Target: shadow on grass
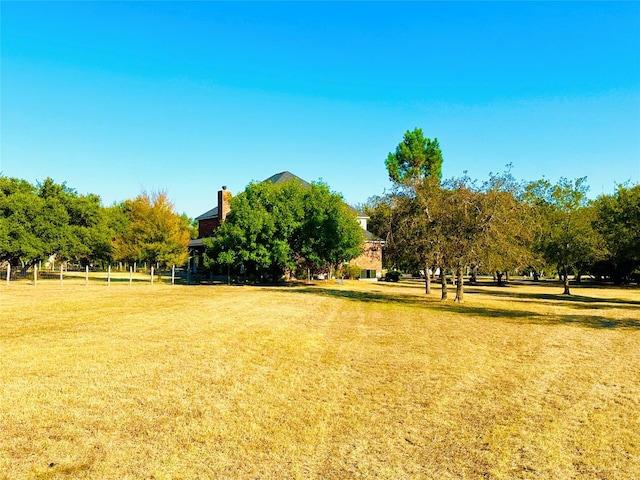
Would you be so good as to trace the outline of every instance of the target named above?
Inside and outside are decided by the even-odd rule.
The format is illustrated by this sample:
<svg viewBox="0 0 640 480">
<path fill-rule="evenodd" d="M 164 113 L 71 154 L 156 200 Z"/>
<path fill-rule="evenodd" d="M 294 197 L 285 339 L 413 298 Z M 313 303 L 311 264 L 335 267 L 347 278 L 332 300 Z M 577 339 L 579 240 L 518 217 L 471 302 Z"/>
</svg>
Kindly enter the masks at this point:
<svg viewBox="0 0 640 480">
<path fill-rule="evenodd" d="M 556 324 L 560 323 L 569 324 L 574 324 L 594 328 L 610 329 L 615 328 L 631 328 L 640 329 L 640 320 L 632 319 L 627 319 L 613 320 L 609 318 L 598 316 L 572 315 L 563 315 L 563 316 L 547 318 L 543 316 L 539 316 L 533 319 L 531 323 L 540 324 Z"/>
<path fill-rule="evenodd" d="M 473 286 L 465 287 L 465 293 L 474 294 L 480 293 L 490 296 L 524 300 L 538 300 L 556 302 L 571 306 L 574 305 L 585 309 L 618 308 L 622 307 L 627 308 L 640 309 L 640 301 L 615 298 L 597 298 L 574 294 L 570 295 L 541 293 L 532 293 L 511 291 L 507 288 L 493 289 L 485 289 L 481 287 Z"/>
<path fill-rule="evenodd" d="M 422 297 L 378 291 L 371 292 L 333 289 L 315 286 L 296 288 L 293 292 L 303 294 L 310 294 L 361 302 L 404 305 L 419 308 L 427 307 L 436 310 L 465 315 L 492 318 L 498 318 L 517 323 L 524 323 L 544 325 L 550 325 L 573 324 L 591 328 L 601 328 L 605 329 L 618 328 L 640 328 L 640 320 L 630 319 L 613 320 L 602 316 L 592 315 L 543 315 L 531 311 L 509 308 L 492 308 L 447 302 L 443 302 L 433 297 Z M 549 302 L 545 295 L 539 296 L 531 297 Z M 600 301 L 592 299 L 585 297 L 589 300 Z"/>
</svg>

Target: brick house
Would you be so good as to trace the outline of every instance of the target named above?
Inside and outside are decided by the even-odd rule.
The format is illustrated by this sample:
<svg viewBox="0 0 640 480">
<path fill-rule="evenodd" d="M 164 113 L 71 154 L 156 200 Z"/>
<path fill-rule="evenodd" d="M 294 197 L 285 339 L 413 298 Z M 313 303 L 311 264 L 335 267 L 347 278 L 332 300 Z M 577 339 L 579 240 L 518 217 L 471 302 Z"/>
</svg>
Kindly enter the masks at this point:
<svg viewBox="0 0 640 480">
<path fill-rule="evenodd" d="M 230 210 L 231 194 L 224 185 L 217 195 L 217 206 L 195 218 L 198 223 L 198 238 L 191 241 L 189 245 L 190 256 L 189 263 L 189 270 L 196 274 L 203 264 L 202 260 L 204 251 L 203 239 L 214 236 L 216 230 L 224 221 Z M 357 216 L 358 221 L 365 232 L 365 238 L 364 253 L 359 257 L 348 262 L 361 268 L 361 279 L 376 279 L 382 275 L 382 252 L 384 245 L 384 241 L 378 238 L 367 230 L 367 216 L 361 214 L 351 207 L 349 207 Z M 287 171 L 273 175 L 263 181 L 277 184 L 295 180 L 305 187 L 310 187 L 309 183 Z"/>
</svg>

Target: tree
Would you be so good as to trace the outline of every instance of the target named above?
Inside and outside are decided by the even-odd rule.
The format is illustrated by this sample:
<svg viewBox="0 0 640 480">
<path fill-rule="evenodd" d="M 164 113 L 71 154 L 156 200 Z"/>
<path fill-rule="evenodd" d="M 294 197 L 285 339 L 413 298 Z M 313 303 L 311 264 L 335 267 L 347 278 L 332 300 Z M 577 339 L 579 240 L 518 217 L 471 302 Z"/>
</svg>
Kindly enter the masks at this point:
<svg viewBox="0 0 640 480">
<path fill-rule="evenodd" d="M 537 261 L 532 253 L 532 231 L 530 226 L 534 217 L 533 212 L 529 205 L 522 200 L 523 190 L 522 184 L 514 179 L 510 172 L 510 164 L 506 171 L 500 174 L 490 174 L 488 181 L 484 182 L 482 190 L 485 194 L 485 208 L 490 214 L 487 222 L 484 240 L 485 244 L 479 248 L 475 266 L 481 267 L 486 271 L 495 272 L 499 285 L 503 285 L 502 277 L 510 271 L 519 269 L 523 270 Z"/>
<path fill-rule="evenodd" d="M 302 202 L 302 187 L 296 182 L 286 182 L 282 184 L 275 184 L 267 182 L 249 184 L 246 190 L 232 199 L 230 211 L 225 221 L 216 232 L 215 239 L 205 239 L 207 266 L 212 266 L 217 263 L 238 267 L 243 266 L 246 271 L 260 278 L 266 274 L 274 280 L 278 280 L 285 270 L 292 270 L 296 264 L 295 253 L 290 244 L 290 239 L 295 236 L 302 223 L 304 212 Z"/>
<path fill-rule="evenodd" d="M 535 247 L 549 264 L 555 265 L 564 287 L 563 294 L 570 295 L 569 275 L 586 257 L 592 263 L 598 255 L 598 239 L 592 224 L 593 219 L 592 210 L 586 209 L 587 205 L 586 194 L 588 190 L 585 176 L 571 181 L 562 177 L 555 186 L 546 180 L 540 180 L 529 184 L 526 189 L 525 199 L 538 209 L 540 221 L 535 241 Z"/>
<path fill-rule="evenodd" d="M 173 204 L 169 200 L 165 191 L 151 194 L 144 192 L 133 200 L 126 200 L 121 208 L 128 220 L 121 233 L 117 235 L 114 241 L 114 258 L 119 261 L 159 263 L 162 267 L 174 264 L 181 265 L 187 261 L 188 255 L 187 249 L 191 235 L 191 227 L 188 218 L 175 213 Z"/>
<path fill-rule="evenodd" d="M 425 289 L 426 294 L 431 293 L 431 278 L 430 271 L 440 267 L 441 277 L 442 294 L 443 300 L 447 296 L 445 272 L 446 268 L 442 245 L 442 224 L 443 190 L 437 177 L 426 177 L 414 183 L 412 189 L 405 194 L 398 197 L 398 207 L 394 212 L 394 226 L 393 241 L 406 258 L 412 259 L 416 266 L 424 271 Z"/>
<path fill-rule="evenodd" d="M 12 265 L 21 265 L 24 269 L 45 258 L 45 250 L 43 242 L 36 233 L 34 225 L 43 207 L 44 202 L 37 194 L 36 188 L 28 182 L 14 178 L 0 177 L 0 260 L 8 262 Z"/>
<path fill-rule="evenodd" d="M 406 254 L 420 259 L 427 273 L 430 266 L 439 267 L 441 274 L 441 299 L 447 299 L 446 270 L 452 269 L 456 278 L 456 301 L 464 301 L 464 275 L 469 267 L 500 265 L 504 267 L 509 263 L 526 264 L 526 209 L 516 195 L 517 185 L 508 172 L 500 175 L 492 175 L 488 181 L 480 185 L 467 176 L 447 180 L 442 184 L 432 176 L 413 183 L 411 194 L 399 199 L 394 226 L 394 233 Z M 425 291 L 429 292 L 428 275 L 425 275 Z"/>
<path fill-rule="evenodd" d="M 437 138 L 433 140 L 424 137 L 422 129 L 418 128 L 414 128 L 414 130 L 405 132 L 403 140 L 396 148 L 395 153 L 389 153 L 385 163 L 390 179 L 396 184 L 401 184 L 406 185 L 414 181 L 419 181 L 424 178 L 429 177 L 434 177 L 440 179 L 442 174 L 442 155 Z"/>
<path fill-rule="evenodd" d="M 359 256 L 363 253 L 364 233 L 356 219 L 356 212 L 351 211 L 340 195 L 331 192 L 327 184 L 320 183 L 314 183 L 303 194 L 304 217 L 299 236 L 300 244 L 298 250 L 301 264 L 319 268 L 325 265 L 331 270 L 341 264 Z"/>
<path fill-rule="evenodd" d="M 265 275 L 276 281 L 287 271 L 291 271 L 298 267 L 317 269 L 337 265 L 359 255 L 362 251 L 363 233 L 355 217 L 355 213 L 350 211 L 339 195 L 330 192 L 327 185 L 314 183 L 307 190 L 297 182 L 292 181 L 279 184 L 267 182 L 250 184 L 244 192 L 232 199 L 230 212 L 226 220 L 217 231 L 214 239 L 205 239 L 207 263 L 211 266 L 217 263 L 238 267 L 243 266 L 246 272 L 254 273 L 259 279 Z"/>
<path fill-rule="evenodd" d="M 0 210 L 3 214 L 0 218 L 0 257 L 13 264 L 21 264 L 25 269 L 41 260 L 45 260 L 54 255 L 62 261 L 110 255 L 111 234 L 104 221 L 100 198 L 93 194 L 81 195 L 64 184 L 56 184 L 52 179 L 48 178 L 36 187 L 22 180 L 0 177 Z"/>
<path fill-rule="evenodd" d="M 430 294 L 430 282 L 429 271 L 437 254 L 434 250 L 437 244 L 437 220 L 434 213 L 437 203 L 433 200 L 438 197 L 442 172 L 442 153 L 437 139 L 425 138 L 421 129 L 415 128 L 414 130 L 405 132 L 403 140 L 396 148 L 395 153 L 389 153 L 385 162 L 389 177 L 394 182 L 395 190 L 394 208 L 390 212 L 390 229 L 387 235 L 393 252 L 401 255 L 412 265 L 419 264 L 425 273 L 425 292 Z M 446 296 L 446 282 L 442 294 Z"/>
<path fill-rule="evenodd" d="M 404 271 L 419 272 L 424 272 L 425 288 L 425 294 L 431 294 L 431 277 L 430 272 L 437 263 L 437 250 L 438 242 L 437 225 L 434 221 L 437 217 L 437 200 L 438 188 L 432 189 L 429 185 L 431 178 L 419 183 L 414 183 L 412 190 L 397 189 L 394 193 L 379 197 L 371 197 L 364 207 L 364 211 L 370 218 L 368 225 L 369 230 L 379 237 L 385 239 L 386 244 L 384 261 L 387 267 Z"/>
<path fill-rule="evenodd" d="M 640 185 L 632 186 L 620 185 L 614 195 L 600 196 L 595 203 L 595 217 L 594 225 L 596 229 L 603 237 L 607 252 L 601 266 L 611 277 L 616 285 L 629 280 L 632 272 L 640 267 Z"/>
<path fill-rule="evenodd" d="M 425 271 L 425 293 L 430 293 L 430 269 L 438 267 L 441 273 L 441 299 L 448 298 L 446 272 L 451 267 L 456 277 L 456 301 L 462 301 L 464 293 L 463 285 L 464 273 L 468 267 L 483 265 L 501 271 L 528 263 L 527 249 L 526 208 L 518 196 L 520 187 L 508 171 L 500 175 L 491 175 L 489 180 L 480 186 L 466 176 L 441 183 L 442 155 L 437 139 L 424 138 L 421 128 L 405 132 L 403 141 L 397 147 L 395 153 L 390 153 L 385 162 L 390 179 L 394 182 L 394 193 L 375 205 L 376 217 L 373 224 L 379 228 L 378 235 L 385 234 L 389 245 L 389 253 L 397 264 L 419 265 Z"/>
<path fill-rule="evenodd" d="M 481 250 L 487 242 L 486 237 L 492 218 L 484 193 L 466 176 L 458 179 L 452 179 L 446 182 L 441 201 L 441 214 L 438 220 L 442 238 L 440 246 L 441 264 L 441 269 L 448 267 L 452 268 L 456 279 L 456 294 L 455 301 L 462 302 L 464 298 L 463 277 L 467 266 L 477 261 L 481 254 Z M 443 292 L 443 298 L 447 294 Z"/>
</svg>

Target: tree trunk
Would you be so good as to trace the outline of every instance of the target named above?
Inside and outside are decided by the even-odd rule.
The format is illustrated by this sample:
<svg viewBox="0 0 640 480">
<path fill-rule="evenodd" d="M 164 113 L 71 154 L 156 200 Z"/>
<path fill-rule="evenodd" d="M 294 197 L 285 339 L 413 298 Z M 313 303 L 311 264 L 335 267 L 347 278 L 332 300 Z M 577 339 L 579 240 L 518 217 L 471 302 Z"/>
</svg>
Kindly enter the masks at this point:
<svg viewBox="0 0 640 480">
<path fill-rule="evenodd" d="M 440 273 L 441 281 L 441 300 L 445 300 L 449 297 L 448 296 L 447 277 L 446 276 L 445 269 L 441 267 L 441 275 Z"/>
<path fill-rule="evenodd" d="M 563 294 L 566 295 L 571 295 L 569 285 L 568 273 L 568 269 L 564 266 L 562 270 L 562 274 L 564 289 Z"/>
<path fill-rule="evenodd" d="M 478 266 L 474 266 L 472 270 L 472 271 L 470 279 L 470 283 L 474 283 L 474 285 L 477 281 Z"/>
<path fill-rule="evenodd" d="M 463 272 L 461 267 L 456 268 L 456 296 L 454 300 L 455 301 L 460 303 L 464 301 L 464 287 Z"/>
<path fill-rule="evenodd" d="M 431 292 L 431 281 L 429 273 L 429 266 L 427 262 L 425 262 L 424 278 L 425 280 L 425 294 L 430 294 Z"/>
<path fill-rule="evenodd" d="M 500 271 L 496 271 L 495 274 L 497 278 L 497 282 L 498 286 L 503 286 L 503 283 L 502 278 L 504 274 L 504 273 Z"/>
</svg>

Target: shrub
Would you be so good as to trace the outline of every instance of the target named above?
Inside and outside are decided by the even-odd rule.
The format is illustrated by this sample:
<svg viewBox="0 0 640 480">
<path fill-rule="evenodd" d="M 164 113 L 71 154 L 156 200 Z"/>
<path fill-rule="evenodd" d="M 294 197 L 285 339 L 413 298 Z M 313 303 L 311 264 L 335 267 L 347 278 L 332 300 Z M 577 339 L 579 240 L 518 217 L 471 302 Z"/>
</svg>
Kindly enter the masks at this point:
<svg viewBox="0 0 640 480">
<path fill-rule="evenodd" d="M 353 265 L 346 264 L 342 266 L 342 272 L 341 272 L 344 278 L 353 279 L 359 279 L 361 274 L 361 268 L 357 266 Z"/>
<path fill-rule="evenodd" d="M 397 271 L 390 271 L 386 273 L 385 278 L 386 281 L 397 282 L 398 282 L 401 276 L 401 272 Z"/>
</svg>

